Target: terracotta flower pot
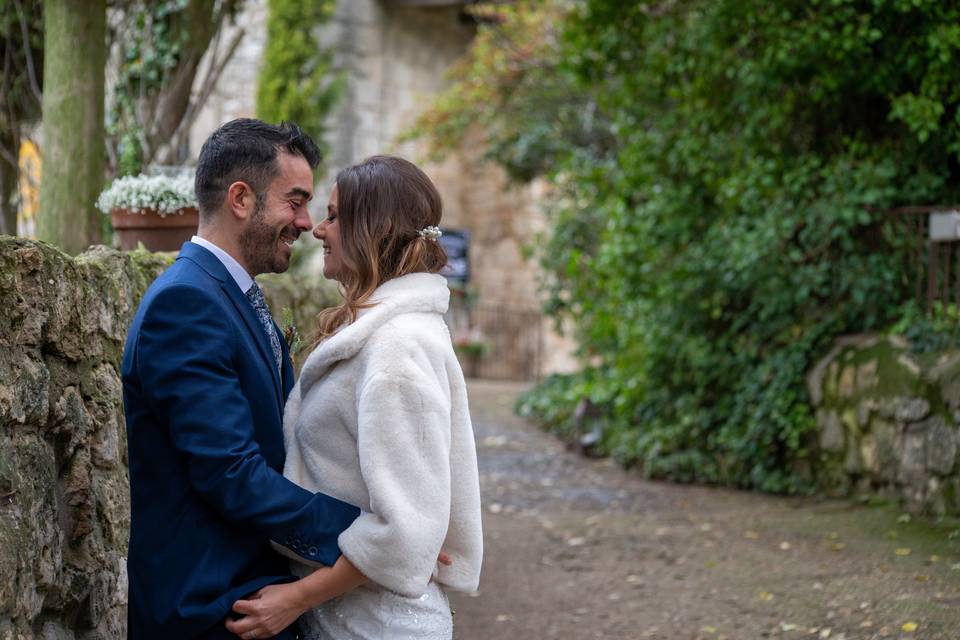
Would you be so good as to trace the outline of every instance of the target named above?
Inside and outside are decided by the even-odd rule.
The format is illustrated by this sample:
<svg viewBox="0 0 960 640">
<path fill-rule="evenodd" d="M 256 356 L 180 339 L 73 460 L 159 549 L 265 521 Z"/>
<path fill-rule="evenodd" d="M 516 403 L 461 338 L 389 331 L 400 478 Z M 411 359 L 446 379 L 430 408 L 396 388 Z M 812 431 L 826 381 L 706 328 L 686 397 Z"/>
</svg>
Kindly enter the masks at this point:
<svg viewBox="0 0 960 640">
<path fill-rule="evenodd" d="M 119 239 L 121 248 L 125 250 L 136 249 L 138 242 L 142 242 L 145 248 L 151 251 L 177 251 L 185 241 L 189 240 L 196 232 L 199 220 L 197 208 L 181 208 L 180 212 L 162 216 L 151 209 L 141 213 L 132 213 L 125 209 L 115 209 L 111 211 L 111 221 Z"/>
</svg>

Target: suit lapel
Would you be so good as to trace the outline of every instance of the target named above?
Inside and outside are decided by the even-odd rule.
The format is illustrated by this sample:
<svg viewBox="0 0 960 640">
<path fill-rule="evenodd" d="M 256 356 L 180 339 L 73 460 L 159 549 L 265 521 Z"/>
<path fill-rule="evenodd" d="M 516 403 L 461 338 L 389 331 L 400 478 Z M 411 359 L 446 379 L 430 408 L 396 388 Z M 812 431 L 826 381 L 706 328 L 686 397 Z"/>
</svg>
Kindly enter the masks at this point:
<svg viewBox="0 0 960 640">
<path fill-rule="evenodd" d="M 282 410 L 283 402 L 281 398 L 281 382 L 279 373 L 268 338 L 252 306 L 244 293 L 242 293 L 236 283 L 232 280 L 221 283 L 221 286 L 233 303 L 254 339 L 260 353 L 271 374 L 278 403 Z"/>
<path fill-rule="evenodd" d="M 270 372 L 274 385 L 275 396 L 282 417 L 283 403 L 281 379 L 275 362 L 269 340 L 250 302 L 218 258 L 209 251 L 195 243 L 187 242 L 182 247 L 178 259 L 188 259 L 197 264 L 220 283 L 221 288 L 233 304 L 250 333 L 265 364 Z"/>
</svg>

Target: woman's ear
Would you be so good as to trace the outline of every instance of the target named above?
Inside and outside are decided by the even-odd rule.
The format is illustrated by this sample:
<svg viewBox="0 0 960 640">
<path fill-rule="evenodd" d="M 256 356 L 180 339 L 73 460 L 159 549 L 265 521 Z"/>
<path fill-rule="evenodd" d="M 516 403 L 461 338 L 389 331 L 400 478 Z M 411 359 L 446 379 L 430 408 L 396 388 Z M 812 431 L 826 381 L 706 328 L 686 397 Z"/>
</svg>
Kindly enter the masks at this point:
<svg viewBox="0 0 960 640">
<path fill-rule="evenodd" d="M 226 200 L 227 208 L 236 220 L 245 220 L 251 217 L 255 208 L 255 194 L 247 182 L 240 181 L 236 181 L 229 186 Z"/>
</svg>

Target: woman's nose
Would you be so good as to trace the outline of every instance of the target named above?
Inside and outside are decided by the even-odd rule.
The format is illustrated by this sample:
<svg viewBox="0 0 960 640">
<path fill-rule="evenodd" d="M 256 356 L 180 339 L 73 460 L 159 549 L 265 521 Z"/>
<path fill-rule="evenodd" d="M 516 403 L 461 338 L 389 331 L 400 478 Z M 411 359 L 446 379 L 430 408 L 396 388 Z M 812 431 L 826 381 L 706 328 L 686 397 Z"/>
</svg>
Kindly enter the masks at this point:
<svg viewBox="0 0 960 640">
<path fill-rule="evenodd" d="M 321 223 L 315 226 L 312 232 L 313 236 L 318 240 L 322 240 L 322 230 L 323 224 Z"/>
</svg>

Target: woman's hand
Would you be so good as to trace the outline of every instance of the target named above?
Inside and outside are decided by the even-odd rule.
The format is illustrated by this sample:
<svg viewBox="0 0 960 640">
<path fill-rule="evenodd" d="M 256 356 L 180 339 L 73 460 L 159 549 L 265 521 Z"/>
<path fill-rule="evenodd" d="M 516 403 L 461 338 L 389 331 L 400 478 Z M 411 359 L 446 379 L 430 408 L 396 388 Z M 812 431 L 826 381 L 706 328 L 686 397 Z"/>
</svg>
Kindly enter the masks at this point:
<svg viewBox="0 0 960 640">
<path fill-rule="evenodd" d="M 264 587 L 246 598 L 238 600 L 233 604 L 232 611 L 245 617 L 235 620 L 227 619 L 226 624 L 227 629 L 244 640 L 272 638 L 290 625 L 310 607 L 305 602 L 298 582 L 273 585 Z"/>
<path fill-rule="evenodd" d="M 333 567 L 318 568 L 307 576 L 291 583 L 266 586 L 248 597 L 235 602 L 232 608 L 234 612 L 246 616 L 238 620 L 227 620 L 225 624 L 228 630 L 244 640 L 256 640 L 273 637 L 289 625 L 309 609 L 364 584 L 368 579 L 342 554 Z"/>
</svg>

